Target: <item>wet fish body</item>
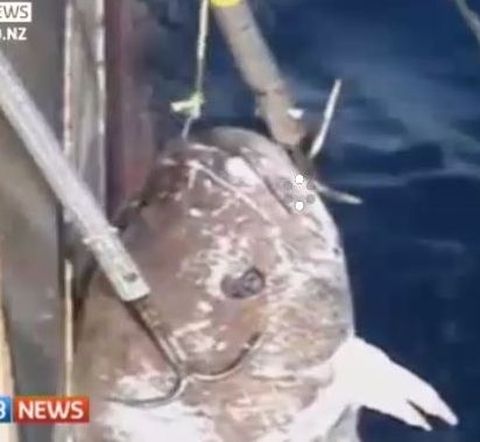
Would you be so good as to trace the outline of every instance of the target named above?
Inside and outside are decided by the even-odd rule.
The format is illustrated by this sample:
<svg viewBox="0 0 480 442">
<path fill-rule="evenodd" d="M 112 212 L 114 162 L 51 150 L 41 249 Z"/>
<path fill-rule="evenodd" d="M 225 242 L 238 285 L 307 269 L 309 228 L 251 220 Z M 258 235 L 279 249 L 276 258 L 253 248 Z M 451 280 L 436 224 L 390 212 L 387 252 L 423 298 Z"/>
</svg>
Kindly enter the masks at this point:
<svg viewBox="0 0 480 442">
<path fill-rule="evenodd" d="M 428 385 L 390 360 L 382 351 L 356 338 L 346 261 L 337 228 L 321 199 L 304 184 L 296 183 L 298 172 L 283 149 L 263 137 L 241 129 L 217 128 L 198 135 L 188 143 L 175 139 L 159 156 L 143 196 L 144 206 L 125 231 L 124 240 L 154 289 L 152 300 L 190 364 L 205 370 L 223 366 L 236 357 L 255 332 L 261 336 L 258 347 L 239 371 L 217 382 L 191 382 L 176 400 L 166 405 L 146 409 L 108 401 L 104 397 L 139 399 L 162 395 L 173 383 L 171 371 L 140 325 L 130 317 L 126 308 L 117 300 L 101 274 L 94 277 L 79 326 L 75 384 L 79 393 L 93 395 L 92 425 L 78 430 L 78 441 L 147 442 L 161 440 L 247 442 L 270 442 L 357 441 L 356 424 L 359 407 L 367 406 L 426 428 L 426 421 L 408 405 L 408 401 L 455 424 L 455 416 Z M 394 379 L 401 380 L 403 391 L 386 391 L 386 397 L 377 394 Z M 373 387 L 361 377 L 377 377 L 379 384 Z M 302 210 L 297 210 L 296 201 L 309 201 Z"/>
</svg>

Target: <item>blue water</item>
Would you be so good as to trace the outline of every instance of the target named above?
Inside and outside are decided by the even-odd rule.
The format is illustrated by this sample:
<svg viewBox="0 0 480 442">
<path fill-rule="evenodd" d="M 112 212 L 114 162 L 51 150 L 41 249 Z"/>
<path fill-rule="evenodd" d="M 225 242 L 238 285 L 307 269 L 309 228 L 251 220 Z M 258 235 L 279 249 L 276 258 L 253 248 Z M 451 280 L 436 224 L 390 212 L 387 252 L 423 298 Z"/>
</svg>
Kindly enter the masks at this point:
<svg viewBox="0 0 480 442">
<path fill-rule="evenodd" d="M 314 0 L 285 2 L 270 16 L 269 37 L 302 106 L 319 116 L 331 83 L 337 76 L 345 81 L 342 97 L 323 158 L 318 159 L 320 171 L 330 183 L 364 198 L 363 207 L 335 206 L 334 211 L 344 237 L 353 284 L 359 333 L 388 350 L 390 354 L 432 382 L 459 413 L 461 425 L 453 430 L 440 426 L 433 434 L 422 433 L 375 414 L 367 414 L 361 423 L 366 442 L 480 442 L 480 49 L 450 0 Z M 480 12 L 479 1 L 470 3 Z"/>
<path fill-rule="evenodd" d="M 358 330 L 361 335 L 388 350 L 389 354 L 433 383 L 458 413 L 461 423 L 455 430 L 438 424 L 434 433 L 424 433 L 404 426 L 391 419 L 371 413 L 363 414 L 362 431 L 365 442 L 480 442 L 480 49 L 450 0 L 252 0 L 264 31 L 301 107 L 307 110 L 309 121 L 319 120 L 334 78 L 341 78 L 344 83 L 338 109 L 318 168 L 324 179 L 334 187 L 348 190 L 364 199 L 363 206 L 332 205 L 344 239 L 354 291 Z M 253 106 L 250 94 L 242 86 L 228 52 L 214 31 L 210 46 L 209 73 L 207 80 L 208 116 L 212 118 L 251 118 Z M 170 40 L 163 38 L 162 58 L 152 62 L 167 72 L 158 93 L 181 99 L 189 92 L 189 74 L 192 70 L 193 39 L 184 33 L 193 27 L 185 22 L 186 13 L 164 9 L 159 15 L 185 28 Z M 470 0 L 470 5 L 480 12 L 480 0 Z M 169 2 L 179 8 L 190 8 L 186 2 Z M 180 36 L 186 52 L 176 50 Z M 182 87 L 178 83 L 178 77 L 186 79 Z"/>
</svg>

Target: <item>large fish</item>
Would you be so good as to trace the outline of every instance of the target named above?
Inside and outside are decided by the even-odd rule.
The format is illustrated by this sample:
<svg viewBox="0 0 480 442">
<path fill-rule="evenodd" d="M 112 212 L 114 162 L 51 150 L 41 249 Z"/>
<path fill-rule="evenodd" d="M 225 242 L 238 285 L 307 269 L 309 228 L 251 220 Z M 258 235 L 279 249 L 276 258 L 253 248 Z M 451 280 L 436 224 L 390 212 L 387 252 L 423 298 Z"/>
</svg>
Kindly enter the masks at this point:
<svg viewBox="0 0 480 442">
<path fill-rule="evenodd" d="M 92 424 L 75 428 L 78 442 L 218 442 L 313 442 L 357 442 L 356 425 L 359 407 L 367 407 L 395 417 L 413 426 L 431 429 L 422 412 L 439 417 L 453 426 L 458 419 L 431 386 L 391 360 L 384 352 L 355 335 L 350 287 L 343 249 L 336 226 L 321 199 L 300 182 L 298 172 L 283 149 L 258 134 L 235 128 L 216 128 L 198 135 L 188 142 L 173 140 L 159 155 L 135 216 L 130 218 L 123 235 L 124 241 L 144 272 L 154 291 L 149 304 L 161 317 L 161 327 L 179 358 L 200 375 L 184 373 L 184 380 L 178 386 L 168 356 L 161 353 L 150 336 L 112 292 L 103 276 L 95 275 L 79 322 L 75 369 L 76 392 L 92 397 Z M 224 375 L 205 375 L 209 372 L 221 372 L 226 367 Z"/>
</svg>

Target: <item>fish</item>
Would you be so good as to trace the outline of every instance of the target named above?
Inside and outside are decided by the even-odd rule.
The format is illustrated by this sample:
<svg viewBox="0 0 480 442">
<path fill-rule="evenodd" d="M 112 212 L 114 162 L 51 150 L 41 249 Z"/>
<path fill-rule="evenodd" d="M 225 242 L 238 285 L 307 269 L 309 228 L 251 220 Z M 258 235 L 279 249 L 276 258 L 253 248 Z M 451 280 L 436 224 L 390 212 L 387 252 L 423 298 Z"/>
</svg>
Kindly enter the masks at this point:
<svg viewBox="0 0 480 442">
<path fill-rule="evenodd" d="M 121 236 L 153 290 L 148 301 L 173 356 L 161 351 L 148 331 L 115 295 L 101 271 L 92 276 L 77 324 L 74 378 L 75 393 L 91 396 L 91 424 L 70 428 L 77 442 L 156 442 L 160 440 L 190 442 L 359 442 L 358 421 L 361 409 L 366 408 L 386 414 L 417 428 L 432 430 L 426 414 L 457 426 L 458 417 L 431 385 L 390 358 L 385 351 L 358 336 L 355 325 L 352 294 L 345 253 L 337 225 L 314 187 L 302 176 L 283 147 L 254 132 L 236 127 L 214 127 L 191 134 L 189 139 L 174 138 L 160 151 L 147 181 Z M 177 360 L 180 371 L 168 359 Z"/>
</svg>

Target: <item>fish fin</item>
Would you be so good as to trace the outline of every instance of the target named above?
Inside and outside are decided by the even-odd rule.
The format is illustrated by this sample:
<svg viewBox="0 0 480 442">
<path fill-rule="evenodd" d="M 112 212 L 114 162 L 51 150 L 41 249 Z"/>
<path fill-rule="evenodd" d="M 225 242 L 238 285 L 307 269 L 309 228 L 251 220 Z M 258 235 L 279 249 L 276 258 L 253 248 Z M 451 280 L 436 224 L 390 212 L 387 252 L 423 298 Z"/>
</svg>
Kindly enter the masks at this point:
<svg viewBox="0 0 480 442">
<path fill-rule="evenodd" d="M 433 387 L 413 373 L 393 361 L 380 349 L 355 336 L 344 343 L 333 357 L 334 370 L 337 378 L 335 382 L 339 385 L 351 404 L 368 408 L 396 418 L 410 425 L 429 431 L 431 428 L 423 414 L 434 416 L 453 426 L 458 423 L 457 416 L 441 398 Z"/>
</svg>

